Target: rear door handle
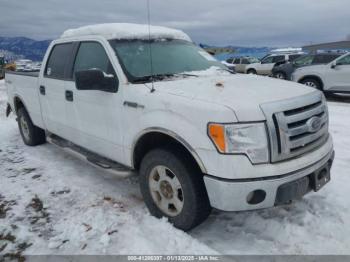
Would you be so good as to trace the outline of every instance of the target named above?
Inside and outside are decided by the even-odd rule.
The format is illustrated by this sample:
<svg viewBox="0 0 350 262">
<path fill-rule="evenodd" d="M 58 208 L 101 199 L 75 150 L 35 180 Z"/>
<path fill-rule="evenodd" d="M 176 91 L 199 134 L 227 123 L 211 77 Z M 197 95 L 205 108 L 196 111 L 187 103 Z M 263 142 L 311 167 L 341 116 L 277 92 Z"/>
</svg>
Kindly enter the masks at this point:
<svg viewBox="0 0 350 262">
<path fill-rule="evenodd" d="M 40 93 L 41 95 L 45 95 L 46 93 L 45 86 L 40 85 L 42 86 L 39 87 Z"/>
<path fill-rule="evenodd" d="M 73 91 L 67 90 L 66 89 L 65 94 L 66 100 L 72 102 L 73 100 Z"/>
</svg>

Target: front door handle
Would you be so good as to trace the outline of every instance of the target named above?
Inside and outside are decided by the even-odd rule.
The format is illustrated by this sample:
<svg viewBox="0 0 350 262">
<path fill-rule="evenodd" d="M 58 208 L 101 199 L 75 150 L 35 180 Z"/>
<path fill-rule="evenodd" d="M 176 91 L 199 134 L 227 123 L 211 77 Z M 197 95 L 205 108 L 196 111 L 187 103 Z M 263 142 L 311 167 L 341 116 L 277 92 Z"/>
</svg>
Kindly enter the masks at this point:
<svg viewBox="0 0 350 262">
<path fill-rule="evenodd" d="M 67 90 L 66 89 L 65 94 L 66 100 L 72 102 L 73 100 L 73 91 Z"/>
<path fill-rule="evenodd" d="M 40 93 L 41 95 L 45 95 L 46 93 L 45 86 L 40 85 L 42 86 L 39 87 Z"/>
</svg>

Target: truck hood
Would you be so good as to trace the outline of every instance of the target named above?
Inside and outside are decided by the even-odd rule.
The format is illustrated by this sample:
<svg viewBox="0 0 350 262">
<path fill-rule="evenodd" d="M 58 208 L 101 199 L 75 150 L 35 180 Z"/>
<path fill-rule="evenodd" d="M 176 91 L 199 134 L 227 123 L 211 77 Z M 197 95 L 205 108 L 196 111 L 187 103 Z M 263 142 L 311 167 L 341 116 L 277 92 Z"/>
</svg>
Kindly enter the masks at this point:
<svg viewBox="0 0 350 262">
<path fill-rule="evenodd" d="M 154 85 L 156 92 L 164 92 L 169 94 L 188 98 L 192 100 L 201 100 L 209 103 L 213 103 L 225 106 L 233 110 L 239 122 L 240 121 L 260 121 L 266 119 L 260 107 L 261 104 L 283 100 L 305 95 L 314 91 L 314 89 L 295 83 L 271 78 L 252 75 L 234 74 L 218 74 L 216 75 L 195 77 L 191 77 L 179 80 L 155 82 Z"/>
</svg>

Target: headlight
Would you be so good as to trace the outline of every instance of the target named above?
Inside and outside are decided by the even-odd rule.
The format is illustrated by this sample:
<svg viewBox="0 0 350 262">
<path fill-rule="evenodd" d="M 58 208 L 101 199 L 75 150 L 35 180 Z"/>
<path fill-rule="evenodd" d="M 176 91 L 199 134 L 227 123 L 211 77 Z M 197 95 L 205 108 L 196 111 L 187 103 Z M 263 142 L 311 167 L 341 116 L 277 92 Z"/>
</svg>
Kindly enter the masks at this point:
<svg viewBox="0 0 350 262">
<path fill-rule="evenodd" d="M 251 162 L 256 164 L 261 163 L 267 163 L 269 160 L 268 142 L 266 128 L 264 123 L 233 124 L 220 124 L 212 123 L 208 125 L 208 132 L 209 136 L 219 152 L 223 154 L 243 154 L 247 155 Z"/>
</svg>

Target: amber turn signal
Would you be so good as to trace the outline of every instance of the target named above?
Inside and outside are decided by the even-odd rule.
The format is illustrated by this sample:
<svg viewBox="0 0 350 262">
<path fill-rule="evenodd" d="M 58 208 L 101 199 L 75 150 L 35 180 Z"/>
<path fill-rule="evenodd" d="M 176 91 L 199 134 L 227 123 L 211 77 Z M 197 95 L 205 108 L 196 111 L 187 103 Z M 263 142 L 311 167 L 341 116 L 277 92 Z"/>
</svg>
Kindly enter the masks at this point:
<svg viewBox="0 0 350 262">
<path fill-rule="evenodd" d="M 217 124 L 209 124 L 208 128 L 208 132 L 211 139 L 217 148 L 221 153 L 225 153 L 226 152 L 225 133 L 225 128 L 223 125 Z"/>
</svg>

